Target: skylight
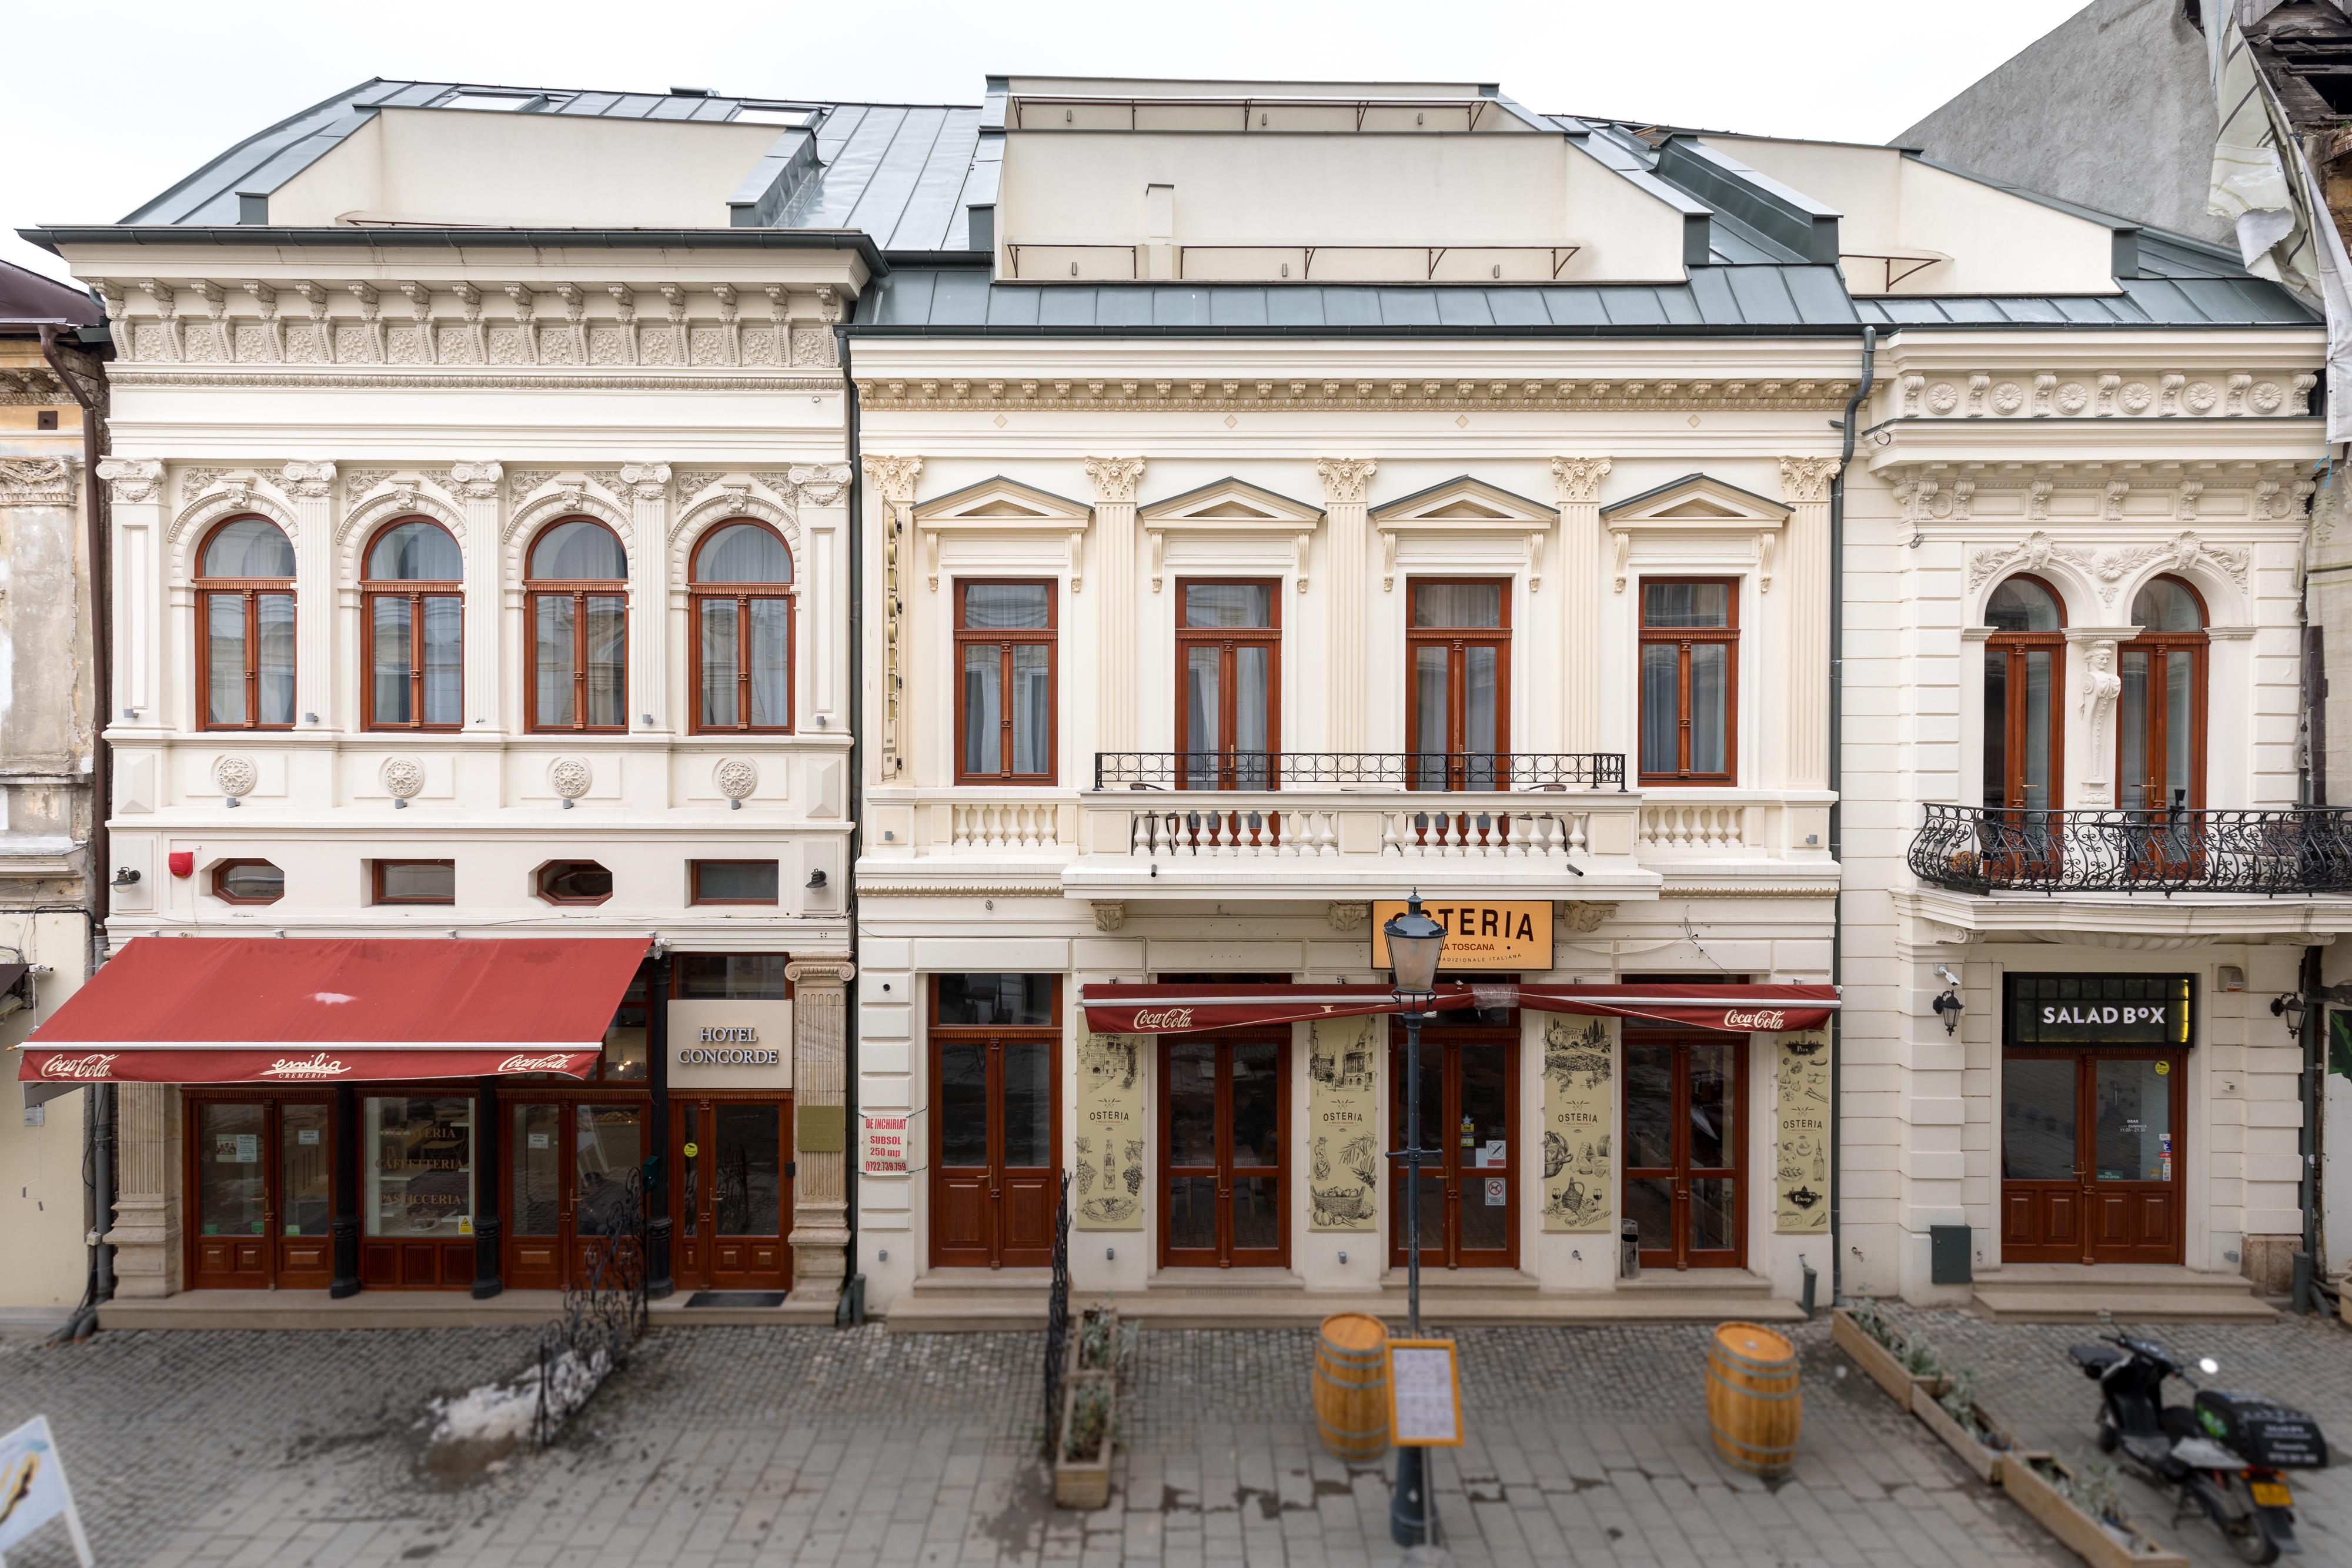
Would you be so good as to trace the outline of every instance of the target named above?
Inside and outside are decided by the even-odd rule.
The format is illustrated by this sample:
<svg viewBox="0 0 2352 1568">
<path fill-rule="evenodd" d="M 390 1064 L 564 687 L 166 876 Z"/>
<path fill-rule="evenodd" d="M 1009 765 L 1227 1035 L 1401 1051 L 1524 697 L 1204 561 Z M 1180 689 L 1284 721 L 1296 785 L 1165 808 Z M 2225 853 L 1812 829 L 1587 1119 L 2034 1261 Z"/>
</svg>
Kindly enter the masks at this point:
<svg viewBox="0 0 2352 1568">
<path fill-rule="evenodd" d="M 439 106 L 444 108 L 516 111 L 537 107 L 544 103 L 544 95 L 535 94 L 489 92 L 466 90 L 457 93 Z"/>
</svg>

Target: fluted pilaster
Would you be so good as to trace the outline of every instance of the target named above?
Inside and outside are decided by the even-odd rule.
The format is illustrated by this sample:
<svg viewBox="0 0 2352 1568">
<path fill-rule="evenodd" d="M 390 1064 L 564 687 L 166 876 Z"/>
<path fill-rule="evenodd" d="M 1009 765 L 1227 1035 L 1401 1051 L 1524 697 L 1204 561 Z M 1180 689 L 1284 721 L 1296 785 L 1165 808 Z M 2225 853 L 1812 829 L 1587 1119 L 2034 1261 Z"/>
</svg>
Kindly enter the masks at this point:
<svg viewBox="0 0 2352 1568">
<path fill-rule="evenodd" d="M 1135 750 L 1135 639 L 1131 634 L 1136 592 L 1135 519 L 1137 486 L 1145 467 L 1145 458 L 1087 458 L 1084 466 L 1095 488 L 1095 560 L 1089 572 L 1100 598 L 1098 612 L 1103 632 L 1097 643 L 1097 714 L 1095 749 L 1109 751 Z"/>
<path fill-rule="evenodd" d="M 1601 485 L 1613 465 L 1609 457 L 1557 457 L 1552 460 L 1561 526 L 1560 554 L 1561 611 L 1565 638 L 1562 690 L 1562 749 L 1588 753 L 1601 747 L 1601 586 L 1602 569 L 1599 498 Z"/>
<path fill-rule="evenodd" d="M 1830 618 L 1829 498 L 1832 481 L 1841 465 L 1837 458 L 1786 456 L 1780 461 L 1784 497 L 1792 508 L 1787 526 L 1783 562 L 1768 579 L 1784 596 L 1784 687 L 1789 715 L 1784 786 L 1795 789 L 1821 789 L 1827 785 L 1829 755 L 1828 727 L 1830 673 L 1828 630 Z"/>
<path fill-rule="evenodd" d="M 338 587 L 333 549 L 332 495 L 337 468 L 331 462 L 289 462 L 281 470 L 281 480 L 293 506 L 297 525 L 294 545 L 297 569 L 295 729 L 336 727 L 343 721 L 336 710 L 332 663 L 335 618 L 329 609 L 336 603 Z M 319 726 L 310 724 L 310 715 L 317 715 Z"/>
<path fill-rule="evenodd" d="M 1368 606 L 1366 593 L 1369 529 L 1367 501 L 1370 480 L 1376 472 L 1376 461 L 1369 458 L 1320 459 L 1316 466 L 1326 494 L 1328 549 L 1329 683 L 1328 749 L 1341 751 L 1365 750 L 1365 706 Z"/>
<path fill-rule="evenodd" d="M 495 733 L 503 730 L 500 623 L 503 548 L 499 510 L 503 467 L 496 462 L 462 461 L 452 464 L 452 483 L 461 502 L 465 525 L 465 674 L 464 710 L 467 730 Z"/>
<path fill-rule="evenodd" d="M 845 959 L 797 960 L 786 966 L 793 994 L 793 1083 L 796 1123 L 806 1123 L 810 1112 L 829 1112 L 835 1120 L 845 1117 L 846 1033 L 845 986 L 856 971 Z M 831 1300 L 849 1268 L 845 1167 L 855 1142 L 855 1131 L 844 1125 L 834 1150 L 810 1149 L 796 1144 L 793 1228 L 787 1241 L 793 1249 L 793 1296 L 801 1300 Z"/>
</svg>

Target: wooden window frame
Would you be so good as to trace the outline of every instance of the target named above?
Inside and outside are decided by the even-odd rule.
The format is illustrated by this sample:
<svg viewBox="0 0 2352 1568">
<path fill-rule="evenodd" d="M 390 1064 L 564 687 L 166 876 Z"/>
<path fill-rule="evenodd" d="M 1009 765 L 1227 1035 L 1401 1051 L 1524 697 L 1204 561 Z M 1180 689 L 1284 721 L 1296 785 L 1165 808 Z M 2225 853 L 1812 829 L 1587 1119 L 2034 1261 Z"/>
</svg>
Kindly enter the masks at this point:
<svg viewBox="0 0 2352 1568">
<path fill-rule="evenodd" d="M 566 860 L 547 862 L 539 867 L 533 877 L 534 894 L 542 901 L 554 905 L 576 907 L 593 906 L 609 902 L 613 896 L 612 891 L 598 896 L 563 896 L 551 893 L 547 887 L 552 874 L 561 870 L 592 865 L 610 877 L 614 873 L 600 862 L 590 860 Z"/>
<path fill-rule="evenodd" d="M 247 857 L 222 861 L 213 867 L 210 882 L 212 895 L 223 902 L 237 905 L 257 906 L 271 904 L 283 900 L 283 870 L 266 859 L 257 857 Z M 280 891 L 276 896 L 266 898 L 248 897 L 227 893 L 224 885 L 227 873 L 248 866 L 267 866 L 279 873 Z"/>
<path fill-rule="evenodd" d="M 2005 711 L 2000 717 L 2004 727 L 2003 756 L 2008 773 L 2001 781 L 2002 810 L 2061 810 L 2064 800 L 2067 653 L 2065 600 L 2048 580 L 2030 573 L 2013 573 L 1992 585 L 1991 592 L 2009 580 L 2027 580 L 2048 595 L 2058 612 L 2059 629 L 2047 632 L 1993 631 L 1987 638 L 1984 655 L 1988 664 L 1998 657 L 2005 664 Z M 2049 752 L 2051 759 L 2048 802 L 2043 809 L 2009 804 L 2024 752 L 2026 706 L 2021 699 L 2028 653 L 2046 650 L 2052 656 Z M 1980 723 L 1990 726 L 1996 716 L 1983 711 L 1982 674 L 1977 681 Z"/>
<path fill-rule="evenodd" d="M 194 697 L 198 728 L 210 731 L 291 730 L 295 726 L 291 716 L 284 724 L 259 721 L 258 651 L 260 637 L 257 606 L 260 595 L 282 593 L 293 603 L 292 632 L 299 649 L 300 609 L 296 579 L 214 578 L 204 575 L 203 560 L 215 535 L 238 521 L 259 520 L 278 528 L 275 520 L 254 514 L 241 514 L 222 519 L 207 530 L 195 550 Z M 247 720 L 243 722 L 216 722 L 210 717 L 209 698 L 213 656 L 209 605 L 215 597 L 241 597 L 245 629 L 246 665 L 243 675 Z M 301 694 L 298 654 L 293 711 L 299 713 Z"/>
<path fill-rule="evenodd" d="M 2195 632 L 2144 631 L 2118 646 L 2115 674 L 2121 678 L 2124 658 L 2137 652 L 2149 656 L 2149 675 L 2146 689 L 2148 706 L 2146 744 L 2150 755 L 2162 756 L 2168 739 L 2168 714 L 2161 697 L 2170 661 L 2185 657 L 2190 661 L 2191 677 L 2189 768 L 2185 810 L 2201 810 L 2205 806 L 2210 678 L 2210 612 L 2202 594 L 2183 578 L 2168 572 L 2150 581 L 2164 580 L 2187 592 L 2198 610 L 2202 626 Z M 2126 760 L 2123 750 L 2124 727 L 2119 716 L 2116 727 L 2117 806 L 2125 809 L 2169 810 L 2169 800 L 2152 805 L 2120 799 Z"/>
<path fill-rule="evenodd" d="M 630 643 L 634 635 L 634 609 L 627 580 L 538 579 L 530 575 L 530 560 L 541 539 L 552 529 L 571 522 L 588 522 L 611 534 L 627 559 L 626 546 L 607 524 L 595 517 L 572 514 L 551 519 L 537 530 L 525 552 L 525 598 L 523 628 L 526 726 L 530 732 L 562 734 L 624 734 L 628 732 L 627 716 L 631 674 Z M 586 722 L 588 676 L 584 629 L 588 597 L 620 597 L 623 606 L 621 685 L 623 699 L 620 725 L 593 725 Z M 572 662 L 573 722 L 566 724 L 543 723 L 537 708 L 538 677 L 536 627 L 536 606 L 542 599 L 568 598 L 572 601 Z"/>
<path fill-rule="evenodd" d="M 430 517 L 409 515 L 393 518 L 373 531 L 362 553 L 361 664 L 362 725 L 363 729 L 455 733 L 464 727 L 463 674 L 466 655 L 463 580 L 378 579 L 367 575 L 374 548 L 388 531 L 410 523 L 425 523 L 448 535 L 447 528 Z M 451 723 L 438 724 L 425 722 L 425 622 L 423 600 L 454 598 L 459 605 L 459 717 Z M 375 600 L 400 597 L 409 600 L 409 708 L 419 717 L 407 721 L 383 719 L 374 711 L 376 634 L 374 611 Z"/>
<path fill-rule="evenodd" d="M 1513 623 L 1512 604 L 1515 580 L 1507 576 L 1448 576 L 1409 577 L 1405 601 L 1406 642 L 1403 675 L 1406 710 L 1403 750 L 1411 757 L 1425 756 L 1414 749 L 1421 725 L 1419 685 L 1416 676 L 1418 649 L 1433 646 L 1448 649 L 1445 789 L 1457 791 L 1469 788 L 1466 772 L 1466 664 L 1463 653 L 1469 643 L 1492 644 L 1497 648 L 1496 739 L 1494 753 L 1497 789 L 1507 789 L 1510 774 Z M 1415 627 L 1412 623 L 1413 592 L 1421 587 L 1492 586 L 1499 589 L 1498 625 L 1492 628 Z"/>
<path fill-rule="evenodd" d="M 1058 718 L 1058 580 L 1051 578 L 1021 577 L 955 579 L 953 599 L 953 641 L 951 675 L 954 692 L 953 765 L 955 784 L 1053 788 L 1057 783 L 1060 740 Z M 966 647 L 992 643 L 1001 647 L 1000 690 L 1003 711 L 999 742 L 1000 773 L 971 774 L 964 769 L 966 710 L 962 674 Z M 1044 774 L 1018 774 L 1009 771 L 1013 755 L 1013 650 L 1015 645 L 1042 644 L 1048 650 L 1047 768 Z M 967 592 L 973 587 L 1041 586 L 1046 590 L 1047 624 L 1042 629 L 972 629 L 966 625 Z"/>
<path fill-rule="evenodd" d="M 1044 1046 L 1050 1071 L 1047 1186 L 1058 1198 L 1063 1133 L 1064 977 L 1051 976 L 1050 1021 L 1044 1025 L 979 1025 L 941 1023 L 940 975 L 932 974 L 926 988 L 926 1096 L 935 1102 L 923 1120 L 929 1124 L 926 1138 L 931 1222 L 926 1252 L 931 1268 L 993 1268 L 1050 1265 L 1052 1249 L 1050 1237 L 1034 1259 L 1026 1249 L 1007 1248 L 1002 1234 L 1003 1174 L 1009 1167 L 1004 1163 L 1003 1091 L 1003 1047 L 1013 1042 Z M 944 1119 L 936 1103 L 941 1072 L 941 1047 L 957 1043 L 980 1045 L 990 1053 L 982 1084 L 987 1096 L 989 1164 L 985 1167 L 956 1166 L 961 1173 L 984 1168 L 996 1192 L 992 1239 L 973 1248 L 946 1249 L 942 1240 L 947 1169 L 943 1162 Z"/>
<path fill-rule="evenodd" d="M 1221 727 L 1229 734 L 1235 721 L 1236 650 L 1244 645 L 1265 649 L 1267 653 L 1268 742 L 1265 749 L 1270 758 L 1281 754 L 1282 686 L 1282 580 L 1257 578 L 1180 578 L 1176 582 L 1174 701 L 1176 750 L 1181 754 L 1216 753 L 1220 758 L 1217 782 L 1209 788 L 1230 789 L 1238 787 L 1234 759 L 1238 754 L 1222 734 L 1202 744 L 1189 734 L 1187 667 L 1191 650 L 1202 645 L 1220 648 L 1219 697 Z M 1259 587 L 1266 590 L 1270 618 L 1265 627 L 1239 628 L 1189 627 L 1185 622 L 1186 598 L 1194 587 Z M 1192 788 L 1189 774 L 1180 762 L 1175 773 L 1178 789 Z M 1279 778 L 1274 762 L 1268 760 L 1266 788 L 1279 788 Z"/>
<path fill-rule="evenodd" d="M 697 906 L 732 905 L 779 907 L 782 902 L 781 862 L 771 859 L 719 857 L 708 859 L 697 859 L 689 862 L 689 904 Z M 765 898 L 720 898 L 704 896 L 702 890 L 704 869 L 710 866 L 743 866 L 766 865 L 776 870 L 777 890 L 775 896 Z"/>
<path fill-rule="evenodd" d="M 454 858 L 429 858 L 395 857 L 370 861 L 371 904 L 449 907 L 456 904 Z M 390 866 L 440 865 L 451 869 L 451 893 L 448 898 L 439 898 L 386 894 L 384 873 Z"/>
<path fill-rule="evenodd" d="M 1737 788 L 1740 773 L 1739 719 L 1741 636 L 1739 615 L 1742 581 L 1735 576 L 1658 576 L 1641 578 L 1637 582 L 1638 644 L 1634 674 L 1637 700 L 1635 746 L 1637 767 L 1642 754 L 1643 649 L 1654 645 L 1678 644 L 1677 676 L 1676 770 L 1668 774 L 1640 768 L 1638 782 L 1643 787 Z M 1727 645 L 1730 649 L 1726 658 L 1724 770 L 1708 774 L 1691 771 L 1691 649 L 1699 643 Z M 1727 624 L 1720 628 L 1652 628 L 1646 622 L 1646 589 L 1653 585 L 1722 586 L 1727 589 Z"/>
<path fill-rule="evenodd" d="M 793 734 L 796 723 L 798 563 L 788 538 L 766 521 L 748 517 L 729 517 L 706 528 L 696 545 L 688 573 L 688 672 L 692 734 Z M 785 713 L 782 725 L 755 726 L 751 723 L 751 661 L 741 653 L 746 647 L 751 600 L 777 599 L 785 604 Z M 723 530 L 740 525 L 753 527 L 772 535 L 784 550 L 791 576 L 782 583 L 702 583 L 698 578 L 701 552 Z M 734 600 L 739 655 L 736 681 L 736 724 L 712 725 L 704 718 L 702 664 L 704 603 L 722 600 Z"/>
<path fill-rule="evenodd" d="M 209 1272 L 201 1268 L 205 1242 L 201 1218 L 202 1150 L 199 1134 L 202 1105 L 215 1103 L 259 1105 L 264 1116 L 258 1163 L 263 1166 L 265 1289 L 322 1289 L 331 1281 L 331 1270 L 298 1271 L 288 1265 L 284 1256 L 284 1108 L 290 1103 L 325 1107 L 331 1226 L 326 1235 L 331 1247 L 332 1220 L 347 1199 L 356 1207 L 358 1195 L 344 1192 L 336 1145 L 357 1134 L 336 1114 L 333 1089 L 297 1089 L 249 1082 L 182 1087 L 180 1110 L 186 1131 L 180 1155 L 186 1220 L 183 1228 L 185 1290 L 254 1288 L 251 1280 Z"/>
</svg>

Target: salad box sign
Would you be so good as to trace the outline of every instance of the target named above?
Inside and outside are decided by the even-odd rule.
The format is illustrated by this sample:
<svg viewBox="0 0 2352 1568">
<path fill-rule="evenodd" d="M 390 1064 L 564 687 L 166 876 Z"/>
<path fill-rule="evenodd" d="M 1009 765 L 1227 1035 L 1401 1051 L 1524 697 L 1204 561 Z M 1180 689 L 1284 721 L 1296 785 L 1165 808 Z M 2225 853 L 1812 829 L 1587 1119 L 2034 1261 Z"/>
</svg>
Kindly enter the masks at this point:
<svg viewBox="0 0 2352 1568">
<path fill-rule="evenodd" d="M 2007 1044 L 2014 1047 L 2103 1045 L 2184 1048 L 2193 1044 L 2193 977 L 2187 975 L 2011 975 L 2006 977 Z"/>
</svg>

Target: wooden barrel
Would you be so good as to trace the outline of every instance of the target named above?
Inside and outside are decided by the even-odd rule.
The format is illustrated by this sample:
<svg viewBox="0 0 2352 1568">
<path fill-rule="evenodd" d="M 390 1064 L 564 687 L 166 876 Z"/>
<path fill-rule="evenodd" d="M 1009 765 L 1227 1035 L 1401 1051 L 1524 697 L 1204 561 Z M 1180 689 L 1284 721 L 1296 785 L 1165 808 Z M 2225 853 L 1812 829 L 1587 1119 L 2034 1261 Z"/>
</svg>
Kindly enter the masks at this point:
<svg viewBox="0 0 2352 1568">
<path fill-rule="evenodd" d="M 1379 1458 L 1390 1446 L 1384 1324 L 1376 1318 L 1358 1313 L 1339 1313 L 1323 1320 L 1317 1347 L 1313 1397 L 1319 1436 L 1330 1453 L 1342 1459 L 1361 1461 Z"/>
<path fill-rule="evenodd" d="M 1729 1463 L 1749 1472 L 1769 1477 L 1784 1473 L 1792 1467 L 1801 1424 L 1801 1404 L 1797 1360 L 1792 1343 L 1781 1334 L 1755 1323 L 1734 1322 L 1719 1325 L 1710 1341 L 1706 1364 L 1706 1405 L 1717 1452 Z"/>
</svg>

